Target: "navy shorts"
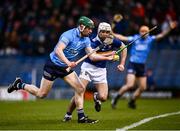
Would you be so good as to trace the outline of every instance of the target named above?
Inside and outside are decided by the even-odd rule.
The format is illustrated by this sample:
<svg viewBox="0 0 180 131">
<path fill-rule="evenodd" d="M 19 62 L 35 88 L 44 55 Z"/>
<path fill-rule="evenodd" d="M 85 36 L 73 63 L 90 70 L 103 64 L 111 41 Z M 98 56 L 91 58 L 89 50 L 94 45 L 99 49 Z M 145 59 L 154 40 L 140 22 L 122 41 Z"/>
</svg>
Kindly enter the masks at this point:
<svg viewBox="0 0 180 131">
<path fill-rule="evenodd" d="M 67 67 L 61 67 L 53 63 L 50 58 L 46 61 L 46 62 L 44 66 L 43 77 L 48 80 L 53 81 L 57 78 L 60 77 L 58 78 L 63 78 L 73 72 L 73 70 L 70 70 L 68 73 L 66 70 Z"/>
<path fill-rule="evenodd" d="M 145 64 L 136 63 L 130 62 L 129 61 L 127 72 L 130 74 L 135 74 L 136 77 L 141 77 L 146 76 Z"/>
</svg>

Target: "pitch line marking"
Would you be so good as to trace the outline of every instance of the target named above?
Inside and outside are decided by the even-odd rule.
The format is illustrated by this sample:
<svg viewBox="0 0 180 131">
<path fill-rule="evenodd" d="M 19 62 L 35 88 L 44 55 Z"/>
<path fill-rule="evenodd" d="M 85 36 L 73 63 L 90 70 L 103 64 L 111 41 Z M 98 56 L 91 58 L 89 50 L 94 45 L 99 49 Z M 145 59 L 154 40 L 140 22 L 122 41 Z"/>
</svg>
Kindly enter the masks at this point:
<svg viewBox="0 0 180 131">
<path fill-rule="evenodd" d="M 152 120 L 165 117 L 169 116 L 176 115 L 180 114 L 180 111 L 176 112 L 168 113 L 156 116 L 143 119 L 144 120 L 141 120 L 138 122 L 132 124 L 119 129 L 116 129 L 116 131 L 125 131 L 136 127 L 148 122 Z"/>
</svg>

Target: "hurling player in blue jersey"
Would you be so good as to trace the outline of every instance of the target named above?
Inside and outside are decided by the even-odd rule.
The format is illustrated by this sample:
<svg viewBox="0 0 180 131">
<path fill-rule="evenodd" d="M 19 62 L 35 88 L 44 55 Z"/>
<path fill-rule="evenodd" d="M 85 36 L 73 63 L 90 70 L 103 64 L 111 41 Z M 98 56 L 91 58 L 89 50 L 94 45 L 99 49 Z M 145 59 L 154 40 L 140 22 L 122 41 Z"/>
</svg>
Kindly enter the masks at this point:
<svg viewBox="0 0 180 131">
<path fill-rule="evenodd" d="M 78 27 L 76 28 L 71 29 L 65 32 L 61 35 L 57 44 L 53 51 L 50 54 L 49 58 L 46 63 L 44 67 L 43 77 L 42 77 L 41 81 L 40 88 L 39 88 L 34 85 L 23 83 L 21 79 L 19 78 L 18 78 L 9 86 L 8 90 L 9 94 L 15 90 L 23 89 L 40 98 L 44 98 L 48 93 L 52 87 L 53 83 L 56 78 L 61 78 L 66 82 L 72 87 L 74 88 L 75 92 L 75 97 L 74 95 L 78 116 L 78 123 L 95 123 L 98 121 L 96 120 L 92 120 L 86 117 L 85 118 L 83 107 L 83 96 L 85 88 L 75 72 L 73 70 L 67 71 L 66 70 L 67 66 L 72 68 L 76 66 L 76 62 L 74 60 L 75 57 L 81 52 L 85 50 L 87 53 L 92 51 L 93 50 L 91 47 L 91 42 L 88 36 L 92 33 L 92 28 L 94 28 L 94 24 L 92 20 L 87 17 L 83 16 L 79 18 Z M 106 57 L 95 53 L 89 56 L 91 60 L 112 60 L 113 56 Z"/>
<path fill-rule="evenodd" d="M 159 34 L 157 35 L 146 35 L 145 37 L 138 40 L 134 42 L 131 46 L 130 59 L 127 72 L 128 73 L 126 79 L 126 84 L 121 87 L 118 92 L 112 99 L 111 104 L 112 108 L 115 108 L 118 100 L 122 95 L 134 86 L 135 82 L 137 82 L 138 86 L 138 87 L 130 99 L 127 106 L 135 110 L 136 106 L 135 102 L 136 100 L 146 88 L 146 82 L 147 80 L 145 68 L 145 63 L 147 59 L 147 57 L 150 51 L 150 49 L 152 45 L 155 41 L 160 39 L 167 35 L 170 31 L 176 27 L 176 22 L 171 22 L 170 25 L 170 27 Z M 115 37 L 121 40 L 126 42 L 130 42 L 136 39 L 145 33 L 149 31 L 149 27 L 148 27 L 144 25 L 139 28 L 139 34 L 137 34 L 133 36 L 128 36 L 128 37 L 118 34 L 114 34 Z"/>
<path fill-rule="evenodd" d="M 108 94 L 107 74 L 106 67 L 106 62 L 108 61 L 92 61 L 91 59 L 87 58 L 83 63 L 81 66 L 80 78 L 82 82 L 85 86 L 86 87 L 91 80 L 95 86 L 97 90 L 94 94 L 95 109 L 98 113 L 101 109 L 101 102 L 103 102 L 107 100 Z M 105 22 L 101 22 L 98 27 L 98 34 L 93 40 L 92 38 L 92 42 L 91 46 L 94 48 L 102 44 L 104 44 L 104 48 L 103 46 L 97 53 L 99 53 L 105 56 L 107 55 L 114 54 L 113 49 L 118 48 L 123 48 L 125 45 L 119 40 L 110 36 L 111 32 L 111 25 Z M 73 97 L 69 106 L 66 114 L 63 121 L 70 121 L 72 118 L 72 113 L 75 108 L 76 105 L 75 104 L 74 97 Z M 125 60 L 127 55 L 127 51 L 126 49 L 122 51 L 121 56 L 121 60 L 117 68 L 119 71 L 123 71 L 124 69 Z"/>
</svg>

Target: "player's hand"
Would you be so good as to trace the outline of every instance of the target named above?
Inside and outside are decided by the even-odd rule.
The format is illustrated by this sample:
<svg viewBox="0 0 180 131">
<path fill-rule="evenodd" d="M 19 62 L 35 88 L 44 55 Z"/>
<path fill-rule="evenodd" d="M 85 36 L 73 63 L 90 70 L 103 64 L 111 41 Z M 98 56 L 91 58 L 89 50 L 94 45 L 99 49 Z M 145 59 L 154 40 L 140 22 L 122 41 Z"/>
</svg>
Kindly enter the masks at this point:
<svg viewBox="0 0 180 131">
<path fill-rule="evenodd" d="M 116 51 L 112 51 L 111 54 L 114 55 L 116 54 Z"/>
<path fill-rule="evenodd" d="M 115 55 L 117 54 L 113 55 L 113 61 L 119 61 L 119 55 Z"/>
<path fill-rule="evenodd" d="M 108 59 L 106 60 L 112 61 L 113 60 L 113 56 L 115 55 L 111 55 L 106 57 Z"/>
<path fill-rule="evenodd" d="M 173 21 L 169 23 L 171 29 L 173 29 L 177 27 L 177 22 L 175 21 Z"/>
<path fill-rule="evenodd" d="M 120 64 L 117 66 L 117 67 L 119 71 L 124 71 L 124 65 Z"/>
<path fill-rule="evenodd" d="M 106 60 L 113 61 L 119 61 L 119 55 L 115 55 L 114 53 L 106 58 L 108 59 Z"/>
<path fill-rule="evenodd" d="M 116 53 L 116 51 L 112 51 L 108 54 L 109 56 L 112 55 L 114 56 Z"/>
<path fill-rule="evenodd" d="M 66 65 L 68 65 L 68 67 L 73 68 L 78 65 L 75 63 L 77 62 L 70 62 Z"/>
</svg>

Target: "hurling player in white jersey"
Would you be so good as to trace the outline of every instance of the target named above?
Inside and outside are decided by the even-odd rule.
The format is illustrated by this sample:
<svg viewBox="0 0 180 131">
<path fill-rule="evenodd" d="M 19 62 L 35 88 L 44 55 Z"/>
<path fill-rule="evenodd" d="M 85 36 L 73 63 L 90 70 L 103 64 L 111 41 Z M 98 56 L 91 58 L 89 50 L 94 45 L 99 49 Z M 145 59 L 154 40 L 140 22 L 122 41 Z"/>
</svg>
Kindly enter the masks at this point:
<svg viewBox="0 0 180 131">
<path fill-rule="evenodd" d="M 74 99 L 76 104 L 77 111 L 78 117 L 78 123 L 96 123 L 97 121 L 98 120 L 93 120 L 86 117 L 83 108 L 83 97 L 85 89 L 85 87 L 80 80 L 77 75 L 75 71 L 71 70 L 69 72 L 66 70 L 68 66 L 72 68 L 76 66 L 76 62 L 74 62 L 74 58 L 76 58 L 78 54 L 85 51 L 88 53 L 93 51 L 90 40 L 88 36 L 92 33 L 92 28 L 94 28 L 94 24 L 92 20 L 87 17 L 83 16 L 79 19 L 78 23 L 78 27 L 76 28 L 71 29 L 63 33 L 60 37 L 58 42 L 56 46 L 49 56 L 49 58 L 46 63 L 44 67 L 43 77 L 42 77 L 41 81 L 40 88 L 34 85 L 23 83 L 21 79 L 17 78 L 8 88 L 8 93 L 10 93 L 16 90 L 18 90 L 23 89 L 37 97 L 42 98 L 46 97 L 48 93 L 51 89 L 56 78 L 61 78 L 66 82 L 74 89 L 75 93 Z M 94 53 L 88 57 L 92 60 L 112 60 L 114 56 L 109 56 L 107 57 Z"/>
<path fill-rule="evenodd" d="M 103 102 L 107 100 L 108 94 L 107 74 L 106 67 L 106 60 L 104 61 L 93 61 L 88 58 L 83 63 L 81 67 L 80 78 L 85 87 L 89 84 L 88 83 L 92 81 L 96 88 L 97 92 L 94 93 L 95 110 L 98 112 L 101 110 L 101 102 Z M 114 54 L 113 49 L 118 48 L 122 48 L 126 46 L 119 40 L 115 38 L 111 37 L 111 25 L 105 22 L 101 22 L 98 27 L 98 32 L 97 36 L 93 39 L 91 44 L 92 48 L 96 48 L 98 46 L 102 44 L 104 44 L 104 46 L 96 53 L 99 53 L 105 56 L 110 54 Z M 73 97 L 66 113 L 63 121 L 70 121 L 72 117 L 72 113 L 75 108 L 75 104 L 74 97 Z M 117 68 L 119 71 L 123 71 L 124 69 L 125 60 L 127 55 L 127 49 L 124 49 L 121 53 L 121 60 Z"/>
<path fill-rule="evenodd" d="M 136 99 L 140 96 L 143 91 L 146 90 L 147 84 L 146 86 L 147 76 L 146 78 L 145 64 L 146 60 L 151 48 L 151 45 L 157 40 L 161 39 L 165 36 L 173 29 L 177 26 L 176 22 L 171 22 L 169 23 L 170 27 L 159 34 L 155 35 L 147 35 L 144 37 L 134 42 L 131 46 L 130 58 L 128 67 L 127 72 L 126 83 L 120 88 L 118 92 L 112 99 L 111 104 L 112 108 L 114 108 L 115 110 L 117 103 L 118 99 L 126 92 L 134 87 L 135 81 L 138 85 L 138 87 L 133 94 L 128 103 L 128 107 L 134 109 L 136 108 L 136 104 L 135 103 Z M 139 34 L 137 34 L 133 36 L 125 36 L 118 34 L 114 34 L 115 37 L 121 40 L 126 42 L 130 42 L 136 39 L 149 31 L 149 27 L 144 25 L 142 25 L 139 30 Z"/>
</svg>

